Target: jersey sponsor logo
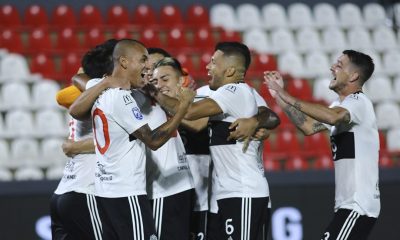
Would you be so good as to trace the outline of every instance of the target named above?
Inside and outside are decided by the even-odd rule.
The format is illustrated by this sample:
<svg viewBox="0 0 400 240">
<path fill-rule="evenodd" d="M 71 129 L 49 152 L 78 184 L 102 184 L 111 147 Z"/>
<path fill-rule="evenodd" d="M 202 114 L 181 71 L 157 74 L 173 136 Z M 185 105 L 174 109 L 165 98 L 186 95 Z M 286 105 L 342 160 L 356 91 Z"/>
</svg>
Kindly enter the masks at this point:
<svg viewBox="0 0 400 240">
<path fill-rule="evenodd" d="M 354 93 L 356 94 L 352 94 L 348 96 L 353 99 L 358 100 L 358 94 Z"/>
<path fill-rule="evenodd" d="M 336 161 L 342 159 L 354 159 L 355 157 L 355 150 L 354 133 L 352 132 L 345 132 L 332 136 L 331 137 L 331 141 L 333 160 Z"/>
<path fill-rule="evenodd" d="M 142 120 L 143 118 L 143 116 L 139 108 L 137 107 L 133 107 L 132 110 L 132 112 L 135 118 L 139 120 Z"/>
<path fill-rule="evenodd" d="M 75 162 L 71 159 L 69 159 L 66 164 L 65 169 L 65 170 L 69 172 L 73 172 L 74 170 Z"/>
<path fill-rule="evenodd" d="M 129 104 L 133 103 L 133 100 L 131 96 L 129 95 L 124 95 L 123 98 L 125 105 L 129 105 Z"/>
<path fill-rule="evenodd" d="M 227 86 L 226 85 L 225 90 L 231 91 L 229 92 L 235 93 L 236 89 L 237 89 L 236 86 L 232 85 L 228 85 L 230 86 Z"/>
</svg>

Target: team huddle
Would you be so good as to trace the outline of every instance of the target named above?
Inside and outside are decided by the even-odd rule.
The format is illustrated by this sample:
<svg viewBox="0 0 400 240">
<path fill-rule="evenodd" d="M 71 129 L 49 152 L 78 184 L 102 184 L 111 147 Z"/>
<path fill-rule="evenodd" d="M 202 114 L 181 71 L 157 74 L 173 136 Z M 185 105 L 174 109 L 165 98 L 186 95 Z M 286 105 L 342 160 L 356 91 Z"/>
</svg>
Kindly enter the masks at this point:
<svg viewBox="0 0 400 240">
<path fill-rule="evenodd" d="M 63 150 L 70 158 L 64 170 L 64 175 L 51 200 L 52 239 L 102 239 L 171 240 L 204 239 L 267 240 L 271 204 L 269 189 L 262 158 L 262 142 L 268 138 L 269 131 L 277 127 L 281 121 L 256 90 L 245 83 L 246 72 L 251 62 L 250 52 L 246 45 L 236 42 L 221 42 L 216 45 L 214 53 L 206 69 L 210 78 L 209 84 L 194 91 L 193 80 L 179 62 L 162 49 L 145 47 L 141 42 L 130 39 L 116 40 L 112 39 L 88 51 L 82 59 L 82 68 L 73 78 L 74 85 L 61 90 L 57 97 L 58 103 L 68 108 L 71 116 L 69 139 L 63 144 Z M 329 87 L 340 96 L 330 107 L 304 102 L 289 95 L 284 89 L 282 77 L 276 72 L 265 72 L 264 78 L 271 94 L 296 126 L 307 135 L 330 129 L 336 180 L 335 215 L 320 239 L 366 239 L 379 214 L 378 159 L 379 143 L 375 117 L 371 102 L 361 91 L 362 86 L 370 77 L 374 69 L 372 58 L 362 53 L 346 50 L 331 69 L 334 78 Z"/>
</svg>

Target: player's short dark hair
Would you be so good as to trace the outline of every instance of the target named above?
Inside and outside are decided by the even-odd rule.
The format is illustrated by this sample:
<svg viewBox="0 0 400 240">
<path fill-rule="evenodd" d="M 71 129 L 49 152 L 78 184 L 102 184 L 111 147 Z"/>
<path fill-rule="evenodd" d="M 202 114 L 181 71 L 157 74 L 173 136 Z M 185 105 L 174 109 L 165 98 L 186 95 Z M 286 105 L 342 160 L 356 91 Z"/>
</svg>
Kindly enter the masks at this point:
<svg viewBox="0 0 400 240">
<path fill-rule="evenodd" d="M 162 66 L 169 66 L 173 68 L 179 75 L 179 76 L 183 76 L 184 75 L 184 71 L 183 71 L 180 63 L 177 59 L 170 57 L 166 57 L 158 61 L 155 65 L 154 69 L 155 69 Z"/>
<path fill-rule="evenodd" d="M 110 75 L 113 70 L 113 65 L 112 54 L 115 46 L 119 41 L 115 39 L 110 39 L 86 52 L 81 61 L 81 65 L 85 73 L 91 78 L 100 78 L 106 75 Z"/>
<path fill-rule="evenodd" d="M 164 57 L 171 57 L 171 55 L 165 50 L 161 48 L 149 47 L 151 48 L 147 48 L 148 52 L 149 55 L 154 54 L 159 54 L 163 56 Z"/>
<path fill-rule="evenodd" d="M 374 66 L 373 59 L 368 55 L 357 51 L 351 50 L 346 50 L 342 52 L 349 57 L 351 63 L 357 67 L 360 71 L 359 74 L 363 85 L 369 78 L 370 78 L 374 71 Z"/>
<path fill-rule="evenodd" d="M 244 44 L 239 42 L 218 42 L 215 48 L 215 51 L 219 50 L 223 52 L 225 54 L 223 55 L 232 56 L 238 56 L 242 58 L 243 58 L 245 70 L 246 72 L 251 62 L 251 56 L 249 48 Z"/>
</svg>

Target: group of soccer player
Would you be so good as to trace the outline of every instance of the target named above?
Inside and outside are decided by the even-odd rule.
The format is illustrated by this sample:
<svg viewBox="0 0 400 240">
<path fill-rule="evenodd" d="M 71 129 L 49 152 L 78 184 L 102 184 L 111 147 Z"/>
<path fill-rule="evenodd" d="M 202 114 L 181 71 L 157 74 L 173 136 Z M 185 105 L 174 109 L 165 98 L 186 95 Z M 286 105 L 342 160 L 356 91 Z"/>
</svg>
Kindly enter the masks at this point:
<svg viewBox="0 0 400 240">
<path fill-rule="evenodd" d="M 63 176 L 51 200 L 52 239 L 117 239 L 154 240 L 219 239 L 266 240 L 268 235 L 270 196 L 262 156 L 262 141 L 268 138 L 270 130 L 276 128 L 280 122 L 278 116 L 269 109 L 264 99 L 244 81 L 251 59 L 249 48 L 240 42 L 221 42 L 216 45 L 213 56 L 205 69 L 210 77 L 209 84 L 194 91 L 194 83 L 189 74 L 169 53 L 159 48 L 146 48 L 141 42 L 130 39 L 111 39 L 87 52 L 82 60 L 82 68 L 73 78 L 73 85 L 58 92 L 57 101 L 68 109 L 71 116 L 69 139 L 61 147 L 70 158 L 65 167 Z M 283 79 L 278 72 L 265 72 L 264 78 L 271 94 L 297 127 L 307 135 L 330 129 L 336 180 L 335 215 L 321 239 L 366 239 L 379 214 L 378 161 L 379 141 L 372 104 L 361 91 L 364 83 L 371 75 L 374 69 L 372 58 L 362 53 L 347 49 L 330 70 L 334 77 L 329 87 L 340 96 L 330 107 L 304 102 L 289 95 L 284 89 Z"/>
</svg>

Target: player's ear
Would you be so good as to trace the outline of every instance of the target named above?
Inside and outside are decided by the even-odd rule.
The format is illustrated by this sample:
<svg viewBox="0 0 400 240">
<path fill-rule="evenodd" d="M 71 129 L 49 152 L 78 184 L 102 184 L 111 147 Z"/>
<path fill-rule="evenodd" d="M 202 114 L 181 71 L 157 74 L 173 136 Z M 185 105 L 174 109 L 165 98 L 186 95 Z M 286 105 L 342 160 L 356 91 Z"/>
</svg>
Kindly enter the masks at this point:
<svg viewBox="0 0 400 240">
<path fill-rule="evenodd" d="M 234 67 L 228 67 L 225 72 L 225 74 L 227 77 L 231 77 L 235 74 L 236 70 Z"/>
<path fill-rule="evenodd" d="M 354 71 L 356 72 L 353 72 L 350 76 L 350 82 L 354 82 L 360 79 L 358 78 L 360 77 L 358 72 Z"/>
<path fill-rule="evenodd" d="M 122 68 L 127 69 L 128 62 L 126 57 L 124 56 L 120 56 L 118 59 L 118 61 L 119 63 Z"/>
</svg>

